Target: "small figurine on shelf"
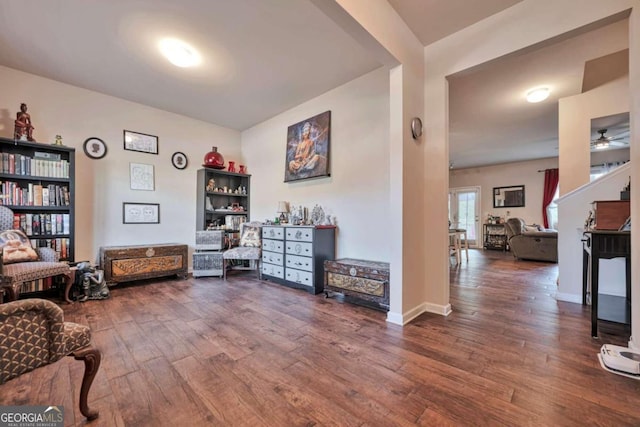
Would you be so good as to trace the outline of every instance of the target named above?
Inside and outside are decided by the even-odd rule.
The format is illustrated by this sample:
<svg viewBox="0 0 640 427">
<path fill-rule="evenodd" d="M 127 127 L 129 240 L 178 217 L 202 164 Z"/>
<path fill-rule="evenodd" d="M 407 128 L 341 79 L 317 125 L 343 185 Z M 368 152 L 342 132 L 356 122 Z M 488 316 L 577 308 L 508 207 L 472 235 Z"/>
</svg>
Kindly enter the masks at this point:
<svg viewBox="0 0 640 427">
<path fill-rule="evenodd" d="M 244 165 L 239 165 L 239 168 L 238 173 L 242 174 L 246 174 L 246 166 Z"/>
<path fill-rule="evenodd" d="M 53 144 L 54 145 L 61 146 L 63 145 L 62 140 L 62 139 L 61 135 L 57 135 L 55 136 L 55 140 Z"/>
<path fill-rule="evenodd" d="M 33 132 L 34 128 L 31 123 L 31 119 L 29 114 L 27 112 L 27 106 L 24 102 L 20 106 L 20 110 L 17 114 L 14 127 L 14 139 L 22 141 L 34 141 L 33 136 Z"/>
<path fill-rule="evenodd" d="M 212 177 L 211 179 L 209 179 L 206 187 L 206 191 L 211 192 L 215 191 L 215 181 Z"/>
<path fill-rule="evenodd" d="M 235 161 L 229 161 L 228 164 L 228 172 L 236 172 L 235 167 Z"/>
</svg>

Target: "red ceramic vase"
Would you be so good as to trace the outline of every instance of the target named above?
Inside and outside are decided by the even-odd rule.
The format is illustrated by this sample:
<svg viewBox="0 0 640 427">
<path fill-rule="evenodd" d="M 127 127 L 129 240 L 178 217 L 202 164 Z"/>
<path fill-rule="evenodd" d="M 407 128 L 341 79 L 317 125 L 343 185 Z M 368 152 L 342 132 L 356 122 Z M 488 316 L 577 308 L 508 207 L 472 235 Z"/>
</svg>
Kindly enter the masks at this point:
<svg viewBox="0 0 640 427">
<path fill-rule="evenodd" d="M 235 161 L 229 161 L 228 164 L 228 172 L 236 172 L 235 167 Z"/>
<path fill-rule="evenodd" d="M 217 147 L 213 146 L 211 152 L 207 153 L 204 158 L 204 165 L 202 166 L 218 169 L 224 169 L 224 158 L 221 153 L 217 152 Z"/>
<path fill-rule="evenodd" d="M 246 174 L 246 169 L 245 165 L 239 165 L 239 168 L 238 173 L 245 174 Z"/>
</svg>

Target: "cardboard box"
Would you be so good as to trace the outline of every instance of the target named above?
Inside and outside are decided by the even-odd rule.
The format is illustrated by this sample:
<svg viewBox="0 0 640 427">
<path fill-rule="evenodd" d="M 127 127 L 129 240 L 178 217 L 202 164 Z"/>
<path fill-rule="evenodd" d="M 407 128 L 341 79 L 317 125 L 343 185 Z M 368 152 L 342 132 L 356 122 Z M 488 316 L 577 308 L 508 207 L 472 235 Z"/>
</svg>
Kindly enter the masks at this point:
<svg viewBox="0 0 640 427">
<path fill-rule="evenodd" d="M 593 201 L 593 210 L 595 218 L 594 227 L 595 230 L 618 230 L 625 222 L 630 215 L 630 200 L 613 200 L 609 201 Z"/>
</svg>

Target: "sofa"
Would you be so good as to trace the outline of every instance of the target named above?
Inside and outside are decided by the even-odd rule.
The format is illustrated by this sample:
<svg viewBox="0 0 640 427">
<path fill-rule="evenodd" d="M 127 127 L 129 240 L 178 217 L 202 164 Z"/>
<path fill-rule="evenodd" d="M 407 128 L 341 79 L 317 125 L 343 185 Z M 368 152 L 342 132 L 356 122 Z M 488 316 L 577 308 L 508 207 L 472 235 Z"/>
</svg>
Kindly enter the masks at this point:
<svg viewBox="0 0 640 427">
<path fill-rule="evenodd" d="M 511 218 L 507 220 L 505 227 L 507 236 L 507 242 L 512 253 L 516 259 L 553 262 L 557 263 L 558 257 L 558 248 L 557 231 L 553 230 L 547 230 L 539 226 L 535 226 L 526 225 L 524 220 L 520 218 Z"/>
</svg>

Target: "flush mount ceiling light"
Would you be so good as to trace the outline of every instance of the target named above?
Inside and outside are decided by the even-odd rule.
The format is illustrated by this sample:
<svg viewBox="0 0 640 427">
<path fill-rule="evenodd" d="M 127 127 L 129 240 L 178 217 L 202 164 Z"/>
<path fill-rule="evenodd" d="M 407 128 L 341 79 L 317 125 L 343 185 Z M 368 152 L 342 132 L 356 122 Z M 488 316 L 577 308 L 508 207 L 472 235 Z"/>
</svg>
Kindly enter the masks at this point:
<svg viewBox="0 0 640 427">
<path fill-rule="evenodd" d="M 550 89 L 546 87 L 540 87 L 538 88 L 532 89 L 527 92 L 526 97 L 527 101 L 531 103 L 535 103 L 540 102 L 544 100 L 548 97 L 550 93 Z"/>
<path fill-rule="evenodd" d="M 183 68 L 197 66 L 201 61 L 201 57 L 195 48 L 179 39 L 171 38 L 164 38 L 159 43 L 159 48 L 163 55 L 173 64 Z"/>
</svg>

